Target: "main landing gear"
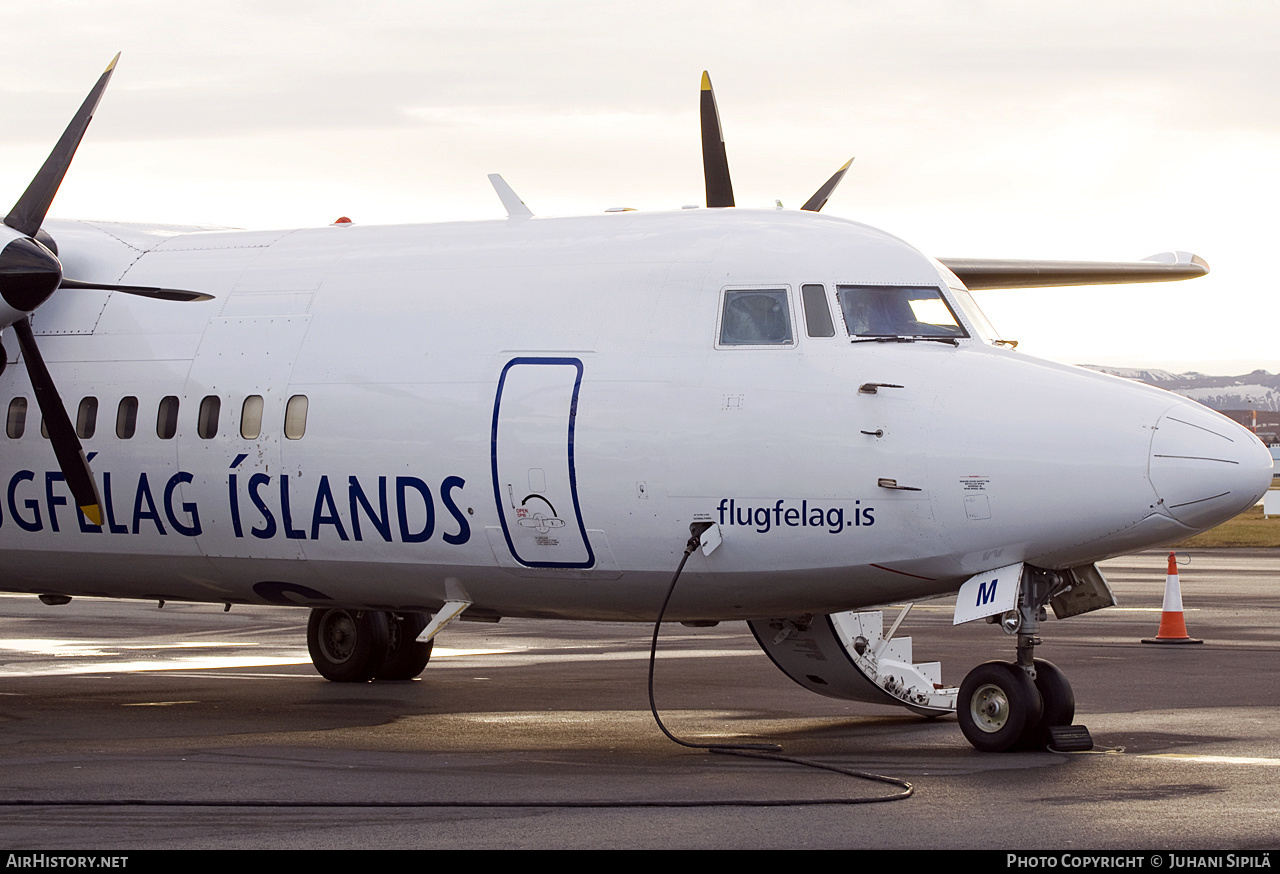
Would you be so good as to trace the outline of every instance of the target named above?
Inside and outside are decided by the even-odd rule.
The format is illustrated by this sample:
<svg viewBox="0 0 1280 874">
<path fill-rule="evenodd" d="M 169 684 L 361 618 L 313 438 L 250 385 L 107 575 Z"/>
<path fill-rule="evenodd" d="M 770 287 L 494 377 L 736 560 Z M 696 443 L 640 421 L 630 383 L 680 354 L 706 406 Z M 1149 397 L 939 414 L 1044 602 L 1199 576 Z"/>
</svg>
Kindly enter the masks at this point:
<svg viewBox="0 0 1280 874">
<path fill-rule="evenodd" d="M 430 658 L 433 642 L 418 644 L 416 638 L 426 626 L 428 619 L 423 613 L 394 613 L 382 611 L 361 611 L 333 608 L 315 608 L 311 610 L 307 633 L 308 649 L 314 665 L 322 676 L 333 682 L 366 682 L 370 680 L 404 681 L 413 679 L 424 669 Z"/>
<path fill-rule="evenodd" d="M 1033 658 L 1033 648 L 1041 642 L 1037 634 L 1046 615 L 1045 604 L 1070 587 L 1070 581 L 1056 573 L 1027 567 L 1022 575 L 1018 608 L 1000 617 L 1005 632 L 1017 636 L 1017 659 L 1012 663 L 993 661 L 977 666 L 966 676 L 959 689 L 956 711 L 963 734 L 976 749 L 986 752 L 1000 752 L 1018 749 L 1042 749 L 1075 750 L 1092 748 L 1092 741 L 1085 727 L 1072 725 L 1076 703 L 1071 687 L 1062 672 L 1050 662 Z"/>
</svg>

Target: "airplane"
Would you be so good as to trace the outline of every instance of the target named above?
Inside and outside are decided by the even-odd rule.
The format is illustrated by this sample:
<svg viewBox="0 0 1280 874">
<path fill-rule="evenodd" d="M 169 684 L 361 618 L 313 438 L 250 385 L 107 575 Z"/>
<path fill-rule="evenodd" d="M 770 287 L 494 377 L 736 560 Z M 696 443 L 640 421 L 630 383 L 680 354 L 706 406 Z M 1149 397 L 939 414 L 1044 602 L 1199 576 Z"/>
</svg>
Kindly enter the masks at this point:
<svg viewBox="0 0 1280 874">
<path fill-rule="evenodd" d="M 317 672 L 333 682 L 412 679 L 426 667 L 436 633 L 456 618 L 494 622 L 506 617 L 655 622 L 678 560 L 683 573 L 662 619 L 696 625 L 746 620 L 765 653 L 793 680 L 823 695 L 901 705 L 929 717 L 955 711 L 966 739 L 983 752 L 1025 748 L 1071 728 L 1075 696 L 1060 669 L 1034 655 L 1051 605 L 1061 619 L 1115 603 L 1096 562 L 1201 532 L 1254 504 L 1271 484 L 1272 456 L 1248 430 L 1194 402 L 1126 380 L 1033 358 L 996 334 L 969 292 L 982 289 L 1179 280 L 1207 273 L 1203 260 L 1180 252 L 1136 263 L 933 259 L 885 232 L 820 212 L 849 167 L 847 163 L 800 210 L 736 208 L 715 95 L 704 72 L 700 106 L 707 208 L 538 219 L 501 177 L 490 177 L 509 215 L 504 220 L 381 227 L 349 223 L 268 232 L 44 219 L 117 62 L 111 61 L 35 179 L 4 219 L 0 272 L 5 432 L 0 477 L 0 588 L 60 605 L 77 596 L 295 606 L 309 610 L 307 645 Z M 987 619 L 1015 638 L 1015 659 L 977 665 L 957 688 L 943 686 L 935 666 L 912 664 L 907 642 L 875 607 L 957 593 L 956 622 Z"/>
</svg>

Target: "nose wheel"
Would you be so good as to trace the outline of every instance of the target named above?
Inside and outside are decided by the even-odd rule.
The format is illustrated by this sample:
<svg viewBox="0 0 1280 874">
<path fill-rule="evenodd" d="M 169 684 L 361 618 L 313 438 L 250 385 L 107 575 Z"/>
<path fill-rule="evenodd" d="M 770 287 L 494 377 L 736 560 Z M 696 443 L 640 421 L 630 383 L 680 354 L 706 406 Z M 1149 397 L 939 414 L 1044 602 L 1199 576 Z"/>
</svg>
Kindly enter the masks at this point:
<svg viewBox="0 0 1280 874">
<path fill-rule="evenodd" d="M 1051 744 L 1051 728 L 1071 725 L 1074 714 L 1074 695 L 1063 673 L 1050 662 L 1037 659 L 1034 663 L 1037 675 L 1035 681 L 1017 664 L 995 661 L 985 663 L 972 670 L 961 684 L 957 701 L 957 714 L 963 734 L 976 749 L 985 752 L 1002 752 L 1017 749 L 1043 749 Z"/>
<path fill-rule="evenodd" d="M 1034 683 L 1026 673 L 1010 663 L 992 661 L 978 666 L 970 672 L 962 683 L 957 701 L 957 714 L 963 734 L 976 749 L 986 752 L 999 752 L 1013 749 L 1032 726 L 1039 722 L 1043 709 L 1043 703 Z"/>
</svg>

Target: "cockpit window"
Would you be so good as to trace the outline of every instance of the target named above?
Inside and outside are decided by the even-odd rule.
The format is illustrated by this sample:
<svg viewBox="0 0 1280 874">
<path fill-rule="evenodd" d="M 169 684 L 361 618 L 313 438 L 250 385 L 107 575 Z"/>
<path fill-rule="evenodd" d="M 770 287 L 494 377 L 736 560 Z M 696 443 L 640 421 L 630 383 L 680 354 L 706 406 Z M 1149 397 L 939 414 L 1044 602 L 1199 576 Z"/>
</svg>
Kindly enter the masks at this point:
<svg viewBox="0 0 1280 874">
<path fill-rule="evenodd" d="M 835 337 L 835 330 L 826 296 L 825 287 L 821 284 L 803 284 L 801 288 L 808 337 Z"/>
<path fill-rule="evenodd" d="M 795 345 L 787 289 L 760 289 L 756 290 L 730 290 L 725 292 L 719 336 L 719 346 L 790 346 Z"/>
<path fill-rule="evenodd" d="M 976 331 L 981 338 L 989 342 L 1000 344 L 1005 344 L 998 333 L 978 305 L 970 293 L 965 289 L 949 287 L 951 295 Z"/>
<path fill-rule="evenodd" d="M 943 338 L 950 339 L 968 336 L 937 287 L 869 286 L 838 286 L 838 296 L 848 334 L 856 338 Z"/>
</svg>

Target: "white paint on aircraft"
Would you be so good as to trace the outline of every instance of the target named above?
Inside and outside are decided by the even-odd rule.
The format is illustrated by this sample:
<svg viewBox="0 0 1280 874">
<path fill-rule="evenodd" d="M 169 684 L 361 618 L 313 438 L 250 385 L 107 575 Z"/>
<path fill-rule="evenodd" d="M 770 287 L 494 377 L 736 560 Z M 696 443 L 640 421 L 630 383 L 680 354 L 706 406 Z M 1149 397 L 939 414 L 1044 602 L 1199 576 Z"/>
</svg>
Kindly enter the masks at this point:
<svg viewBox="0 0 1280 874">
<path fill-rule="evenodd" d="M 957 592 L 970 579 L 974 602 L 991 601 L 1007 570 L 1025 565 L 1041 599 L 1102 559 L 1183 539 L 1255 504 L 1271 482 L 1272 456 L 1249 430 L 1189 400 L 1115 377 L 1034 359 L 997 336 L 966 289 L 1189 278 L 1208 270 L 1197 257 L 1118 263 L 932 259 L 882 230 L 818 213 L 848 164 L 801 211 L 736 209 L 709 76 L 701 80 L 708 203 L 721 208 L 537 219 L 499 176 L 491 177 L 509 219 L 371 228 L 348 223 L 286 231 L 245 231 L 43 220 L 53 194 L 115 63 L 111 62 L 42 172 L 0 227 L 0 340 L 14 357 L 0 377 L 7 435 L 0 438 L 0 588 L 60 601 L 77 596 L 308 606 L 335 620 L 309 630 L 312 657 L 336 680 L 403 679 L 425 666 L 427 651 L 392 642 L 427 627 L 424 615 L 465 607 L 464 619 L 539 618 L 653 620 L 690 533 L 715 529 L 689 557 L 666 619 L 688 621 L 753 620 L 793 649 L 818 617 Z M 976 745 L 996 750 L 1020 739 L 1001 719 L 1039 712 L 1027 682 L 1037 605 L 1021 601 L 1020 659 L 1027 676 L 984 666 Z M 859 634 L 832 648 L 862 652 Z M 207 662 L 244 667 L 234 656 Z"/>
</svg>

